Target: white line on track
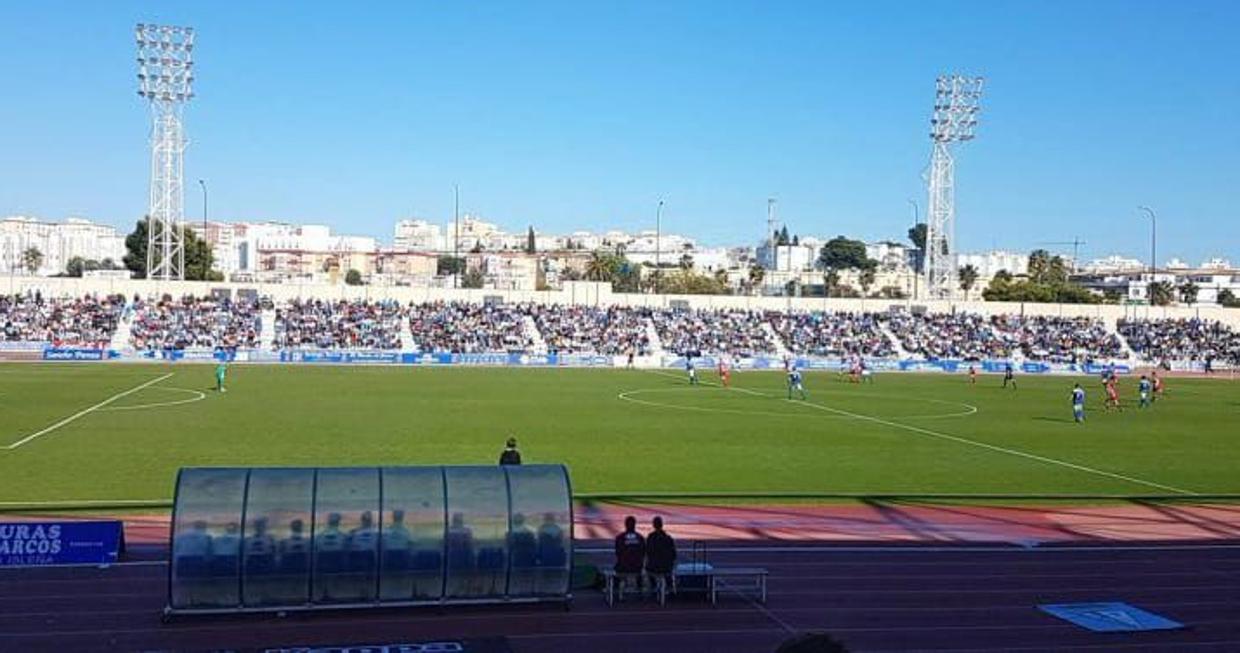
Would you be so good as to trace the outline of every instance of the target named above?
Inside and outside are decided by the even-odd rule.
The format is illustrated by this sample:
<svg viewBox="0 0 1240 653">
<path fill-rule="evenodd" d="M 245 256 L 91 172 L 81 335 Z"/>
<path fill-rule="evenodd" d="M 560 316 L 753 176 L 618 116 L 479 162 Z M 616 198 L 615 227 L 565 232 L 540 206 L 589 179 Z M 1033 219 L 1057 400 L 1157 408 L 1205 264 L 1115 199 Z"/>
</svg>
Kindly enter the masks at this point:
<svg viewBox="0 0 1240 653">
<path fill-rule="evenodd" d="M 1198 493 L 1189 490 L 1065 461 L 983 442 L 872 416 L 848 411 L 814 403 L 800 402 L 788 399 L 788 402 L 809 406 L 826 412 L 850 417 L 908 431 L 922 435 L 977 447 L 1088 473 L 1190 496 Z M 745 388 L 733 387 L 733 390 L 757 396 L 770 397 L 770 395 Z M 678 378 L 682 377 L 654 369 L 656 374 Z"/>
<path fill-rule="evenodd" d="M 139 391 L 174 375 L 173 371 L 116 394 L 88 408 L 84 409 L 41 430 L 4 447 L 8 450 L 13 450 L 76 420 L 90 413 L 100 409 L 119 399 Z"/>
</svg>

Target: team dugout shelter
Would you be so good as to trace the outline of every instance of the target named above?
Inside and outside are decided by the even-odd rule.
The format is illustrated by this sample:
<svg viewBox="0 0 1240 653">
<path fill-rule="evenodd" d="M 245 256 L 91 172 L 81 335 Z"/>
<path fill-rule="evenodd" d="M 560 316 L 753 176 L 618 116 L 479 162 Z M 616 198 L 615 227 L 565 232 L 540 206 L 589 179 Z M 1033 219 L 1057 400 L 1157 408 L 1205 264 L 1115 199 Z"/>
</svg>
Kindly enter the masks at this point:
<svg viewBox="0 0 1240 653">
<path fill-rule="evenodd" d="M 567 469 L 562 465 L 307 468 L 184 468 L 178 472 L 173 512 L 166 615 L 417 605 L 472 604 L 571 600 L 572 522 L 571 484 Z"/>
</svg>

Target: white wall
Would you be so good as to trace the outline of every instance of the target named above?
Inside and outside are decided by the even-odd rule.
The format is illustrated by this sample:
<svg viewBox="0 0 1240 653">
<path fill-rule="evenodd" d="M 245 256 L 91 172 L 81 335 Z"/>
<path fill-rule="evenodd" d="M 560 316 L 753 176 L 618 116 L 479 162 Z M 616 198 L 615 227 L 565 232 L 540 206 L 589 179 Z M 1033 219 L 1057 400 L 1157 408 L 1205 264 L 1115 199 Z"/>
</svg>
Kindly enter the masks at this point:
<svg viewBox="0 0 1240 653">
<path fill-rule="evenodd" d="M 9 294 L 37 290 L 52 297 L 115 293 L 146 296 L 168 293 L 177 296 L 188 294 L 204 295 L 219 287 L 232 290 L 251 289 L 276 301 L 298 298 L 394 300 L 403 302 L 446 301 L 457 300 L 479 302 L 489 296 L 502 296 L 506 302 L 518 302 L 665 307 L 673 300 L 683 300 L 694 308 L 731 308 L 751 310 L 809 310 L 879 312 L 893 307 L 910 308 L 923 305 L 930 312 L 974 312 L 984 314 L 1011 314 L 1094 317 L 1113 323 L 1120 318 L 1196 318 L 1217 320 L 1240 329 L 1240 309 L 1227 309 L 1215 306 L 1170 307 L 965 301 L 923 301 L 905 300 L 687 295 L 614 294 L 609 285 L 589 282 L 566 282 L 562 290 L 534 291 L 513 291 L 419 287 L 357 286 L 304 283 L 273 284 L 181 281 L 166 282 L 128 279 L 49 278 L 0 275 L 0 293 Z"/>
</svg>

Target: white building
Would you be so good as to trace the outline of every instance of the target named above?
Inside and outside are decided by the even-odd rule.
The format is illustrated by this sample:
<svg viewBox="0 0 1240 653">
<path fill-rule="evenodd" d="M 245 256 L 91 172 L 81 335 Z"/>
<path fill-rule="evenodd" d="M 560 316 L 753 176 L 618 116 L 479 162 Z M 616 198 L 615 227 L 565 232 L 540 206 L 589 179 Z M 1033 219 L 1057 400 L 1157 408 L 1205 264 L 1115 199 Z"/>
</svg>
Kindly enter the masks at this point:
<svg viewBox="0 0 1240 653">
<path fill-rule="evenodd" d="M 997 250 L 989 252 L 957 254 L 957 269 L 971 264 L 978 272 L 979 278 L 986 279 L 993 277 L 1001 270 L 1005 271 L 1014 275 L 1025 275 L 1028 270 L 1028 254 L 1024 253 Z"/>
<path fill-rule="evenodd" d="M 0 271 L 7 274 L 28 274 L 23 255 L 29 248 L 37 249 L 42 256 L 41 264 L 34 274 L 47 276 L 65 272 L 68 262 L 74 257 L 101 262 L 108 258 L 119 267 L 126 252 L 124 241 L 126 237 L 113 227 L 78 218 L 71 218 L 62 223 L 43 222 L 27 216 L 10 216 L 0 221 Z"/>
<path fill-rule="evenodd" d="M 230 279 L 234 275 L 252 278 L 260 269 L 261 252 L 290 252 L 351 254 L 358 253 L 374 253 L 378 251 L 378 244 L 375 238 L 364 236 L 333 235 L 326 225 L 297 225 L 274 222 L 255 223 L 239 222 L 235 223 L 209 223 L 207 227 L 207 240 L 212 245 L 215 261 L 214 268 Z"/>
<path fill-rule="evenodd" d="M 448 249 L 448 239 L 440 226 L 423 220 L 401 220 L 396 223 L 394 231 L 394 247 L 416 251 L 438 252 Z"/>
<path fill-rule="evenodd" d="M 1136 259 L 1124 257 L 1119 255 L 1111 255 L 1106 257 L 1093 260 L 1081 266 L 1081 272 L 1091 274 L 1123 273 L 1130 272 L 1137 272 L 1148 269 L 1148 264 Z"/>
</svg>

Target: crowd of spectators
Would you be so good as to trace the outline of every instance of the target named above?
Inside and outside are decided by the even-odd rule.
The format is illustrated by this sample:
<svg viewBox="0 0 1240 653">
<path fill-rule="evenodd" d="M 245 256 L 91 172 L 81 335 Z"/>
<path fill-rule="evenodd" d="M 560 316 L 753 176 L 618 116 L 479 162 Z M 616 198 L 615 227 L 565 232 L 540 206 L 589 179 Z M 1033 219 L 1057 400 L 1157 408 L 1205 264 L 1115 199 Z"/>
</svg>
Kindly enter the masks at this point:
<svg viewBox="0 0 1240 653">
<path fill-rule="evenodd" d="M 146 300 L 136 297 L 130 307 L 132 311 L 130 344 L 137 350 L 178 350 L 190 348 L 253 348 L 259 345 L 261 305 L 258 300 L 237 300 L 187 296 L 177 299 L 166 295 L 158 299 Z"/>
<path fill-rule="evenodd" d="M 416 350 L 424 352 L 477 353 L 496 352 L 527 352 L 532 348 L 533 342 L 525 327 L 526 306 L 515 304 L 474 304 L 462 302 L 435 302 L 412 305 L 408 311 L 409 322 Z"/>
<path fill-rule="evenodd" d="M 1120 357 L 1123 351 L 1119 338 L 1105 327 L 1101 320 L 1081 317 L 1035 316 L 1000 315 L 991 317 L 991 324 L 1009 343 L 1013 351 L 1020 351 L 1024 358 L 1055 363 L 1085 363 L 1100 359 L 1108 359 Z"/>
<path fill-rule="evenodd" d="M 1164 320 L 1126 319 L 1119 322 L 1119 330 L 1137 355 L 1148 361 L 1159 363 L 1174 361 L 1212 361 L 1240 363 L 1240 333 L 1217 321 L 1194 319 L 1170 319 Z"/>
<path fill-rule="evenodd" d="M 720 354 L 741 357 L 775 353 L 776 347 L 764 326 L 766 317 L 760 311 L 671 309 L 651 311 L 651 317 L 663 347 L 668 352 L 682 354 L 689 352 L 698 352 L 705 355 Z"/>
<path fill-rule="evenodd" d="M 929 360 L 944 359 L 979 360 L 990 358 L 1007 358 L 1011 353 L 1010 340 L 998 331 L 985 316 L 968 313 L 911 313 L 899 312 L 885 316 L 889 327 L 907 353 L 921 356 Z"/>
<path fill-rule="evenodd" d="M 107 345 L 115 331 L 125 304 L 124 296 L 117 295 L 97 297 L 89 295 L 78 298 L 50 299 L 36 293 L 27 295 L 0 296 L 0 338 L 8 342 L 31 342 L 50 343 L 57 346 L 98 347 Z"/>
<path fill-rule="evenodd" d="M 376 302 L 339 300 L 335 301 L 313 300 L 293 300 L 276 308 L 273 345 L 276 349 L 303 348 L 336 349 L 340 348 L 389 350 L 401 348 L 400 336 L 404 312 L 399 302 L 389 301 Z"/>
<path fill-rule="evenodd" d="M 870 313 L 840 313 L 804 312 L 786 313 L 771 312 L 767 314 L 766 318 L 791 352 L 798 355 L 837 357 L 853 356 L 884 357 L 894 355 L 894 349 L 890 340 L 881 329 L 878 316 Z"/>
<path fill-rule="evenodd" d="M 639 356 L 653 353 L 647 327 L 647 311 L 621 306 L 601 307 L 549 305 L 530 305 L 527 310 L 532 316 L 549 352 L 566 353 L 591 353 L 610 356 L 633 354 Z"/>
</svg>

